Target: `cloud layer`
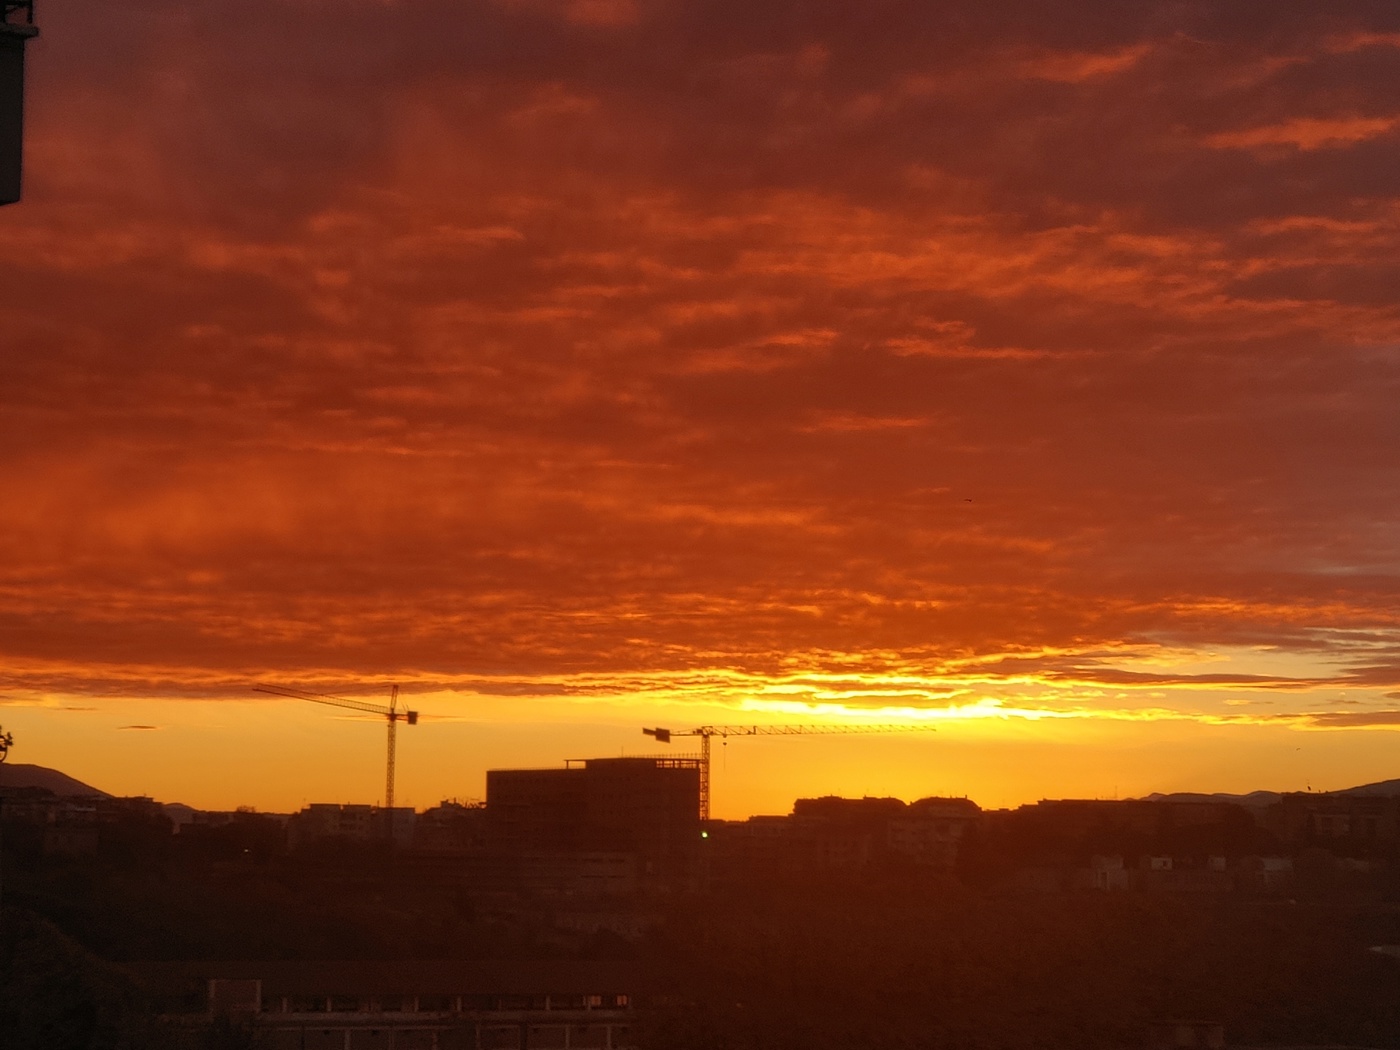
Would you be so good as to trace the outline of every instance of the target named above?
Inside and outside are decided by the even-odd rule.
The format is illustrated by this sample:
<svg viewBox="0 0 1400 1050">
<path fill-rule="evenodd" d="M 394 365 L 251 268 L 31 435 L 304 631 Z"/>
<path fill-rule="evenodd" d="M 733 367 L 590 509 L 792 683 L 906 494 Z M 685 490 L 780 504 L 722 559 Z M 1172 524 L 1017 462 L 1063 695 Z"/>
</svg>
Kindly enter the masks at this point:
<svg viewBox="0 0 1400 1050">
<path fill-rule="evenodd" d="M 1262 696 L 1316 725 L 1390 724 L 1393 711 L 1305 713 L 1313 699 L 1344 695 L 1387 710 L 1399 685 L 1400 201 L 1400 19 L 1388 3 L 1282 4 L 1238 14 L 1219 4 L 730 3 L 659 0 L 189 5 L 81 1 L 49 8 L 31 58 L 28 200 L 0 215 L 7 308 L 0 368 L 0 657 L 14 696 L 232 694 L 253 674 L 347 690 L 394 678 L 424 688 L 627 694 L 696 681 L 705 701 L 756 695 L 910 710 L 992 702 L 1014 709 L 1245 719 Z"/>
</svg>

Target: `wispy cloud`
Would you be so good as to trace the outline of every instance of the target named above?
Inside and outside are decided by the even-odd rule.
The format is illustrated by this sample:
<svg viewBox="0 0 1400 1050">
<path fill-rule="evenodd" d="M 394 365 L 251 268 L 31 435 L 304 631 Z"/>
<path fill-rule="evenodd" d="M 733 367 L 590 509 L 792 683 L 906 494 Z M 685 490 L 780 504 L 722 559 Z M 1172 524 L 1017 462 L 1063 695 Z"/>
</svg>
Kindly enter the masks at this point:
<svg viewBox="0 0 1400 1050">
<path fill-rule="evenodd" d="M 1389 134 L 1400 121 L 1400 117 L 1351 117 L 1317 118 L 1299 117 L 1280 124 L 1212 134 L 1205 139 L 1208 145 L 1218 148 L 1252 148 L 1286 145 L 1306 151 L 1347 146 Z"/>
</svg>

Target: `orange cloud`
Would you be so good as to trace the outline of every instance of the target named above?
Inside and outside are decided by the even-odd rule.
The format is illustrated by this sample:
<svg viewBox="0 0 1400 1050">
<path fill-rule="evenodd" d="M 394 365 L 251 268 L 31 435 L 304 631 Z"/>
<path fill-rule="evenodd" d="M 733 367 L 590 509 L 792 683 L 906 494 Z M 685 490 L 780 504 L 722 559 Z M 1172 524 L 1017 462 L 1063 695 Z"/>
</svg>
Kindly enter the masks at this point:
<svg viewBox="0 0 1400 1050">
<path fill-rule="evenodd" d="M 1329 37 L 1324 43 L 1325 51 L 1343 54 L 1374 47 L 1400 48 L 1400 33 L 1391 32 L 1354 31 Z"/>
<path fill-rule="evenodd" d="M 1296 118 L 1280 124 L 1209 135 L 1205 141 L 1212 147 L 1230 149 L 1252 149 L 1271 146 L 1292 146 L 1305 151 L 1329 148 L 1341 148 L 1388 134 L 1400 121 L 1398 117 L 1357 117 L 1324 118 Z"/>
<path fill-rule="evenodd" d="M 1079 52 L 1075 53 L 1049 53 L 1021 62 L 1022 76 L 1065 83 L 1077 83 L 1126 71 L 1138 65 L 1152 50 L 1152 44 L 1143 42 L 1106 53 Z"/>
</svg>

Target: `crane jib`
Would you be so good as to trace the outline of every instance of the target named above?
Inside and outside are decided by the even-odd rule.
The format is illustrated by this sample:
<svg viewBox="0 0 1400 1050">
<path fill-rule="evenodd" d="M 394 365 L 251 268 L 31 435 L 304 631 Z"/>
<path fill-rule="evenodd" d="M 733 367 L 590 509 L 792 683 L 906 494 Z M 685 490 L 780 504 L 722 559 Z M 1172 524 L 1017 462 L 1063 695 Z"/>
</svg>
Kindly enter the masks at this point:
<svg viewBox="0 0 1400 1050">
<path fill-rule="evenodd" d="M 391 692 L 391 705 L 386 707 L 330 695 L 312 693 L 280 687 L 254 686 L 254 691 L 362 712 L 386 719 L 388 729 L 384 802 L 385 834 L 392 842 L 393 834 L 393 814 L 395 798 L 396 742 L 397 722 L 403 721 L 410 725 L 418 725 L 419 712 L 397 708 L 399 686 L 393 685 Z"/>
</svg>

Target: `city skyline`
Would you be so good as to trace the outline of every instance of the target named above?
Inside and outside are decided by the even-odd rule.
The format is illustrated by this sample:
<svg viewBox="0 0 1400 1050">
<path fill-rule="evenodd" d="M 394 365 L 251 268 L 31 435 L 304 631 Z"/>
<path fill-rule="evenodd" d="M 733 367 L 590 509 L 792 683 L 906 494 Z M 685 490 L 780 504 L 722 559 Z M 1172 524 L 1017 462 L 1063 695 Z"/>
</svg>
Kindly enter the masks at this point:
<svg viewBox="0 0 1400 1050">
<path fill-rule="evenodd" d="M 1232 13 L 1217 5 L 1026 3 L 984 12 L 939 5 L 565 0 L 243 5 L 228 10 L 81 1 L 43 6 L 28 53 L 25 200 L 0 211 L 6 314 L 0 386 L 0 722 L 17 737 L 13 760 L 51 766 L 110 791 L 216 808 L 372 801 L 383 782 L 383 725 L 253 693 L 268 684 L 383 703 L 394 683 L 424 718 L 399 734 L 399 792 L 406 805 L 479 794 L 486 768 L 660 751 L 641 727 L 742 723 L 913 723 L 938 732 L 742 742 L 717 750 L 716 816 L 758 813 L 817 784 L 836 794 L 967 795 L 994 807 L 1052 797 L 1344 787 L 1393 777 L 1400 706 L 1397 250 L 1400 246 L 1400 17 L 1362 0 Z"/>
</svg>

